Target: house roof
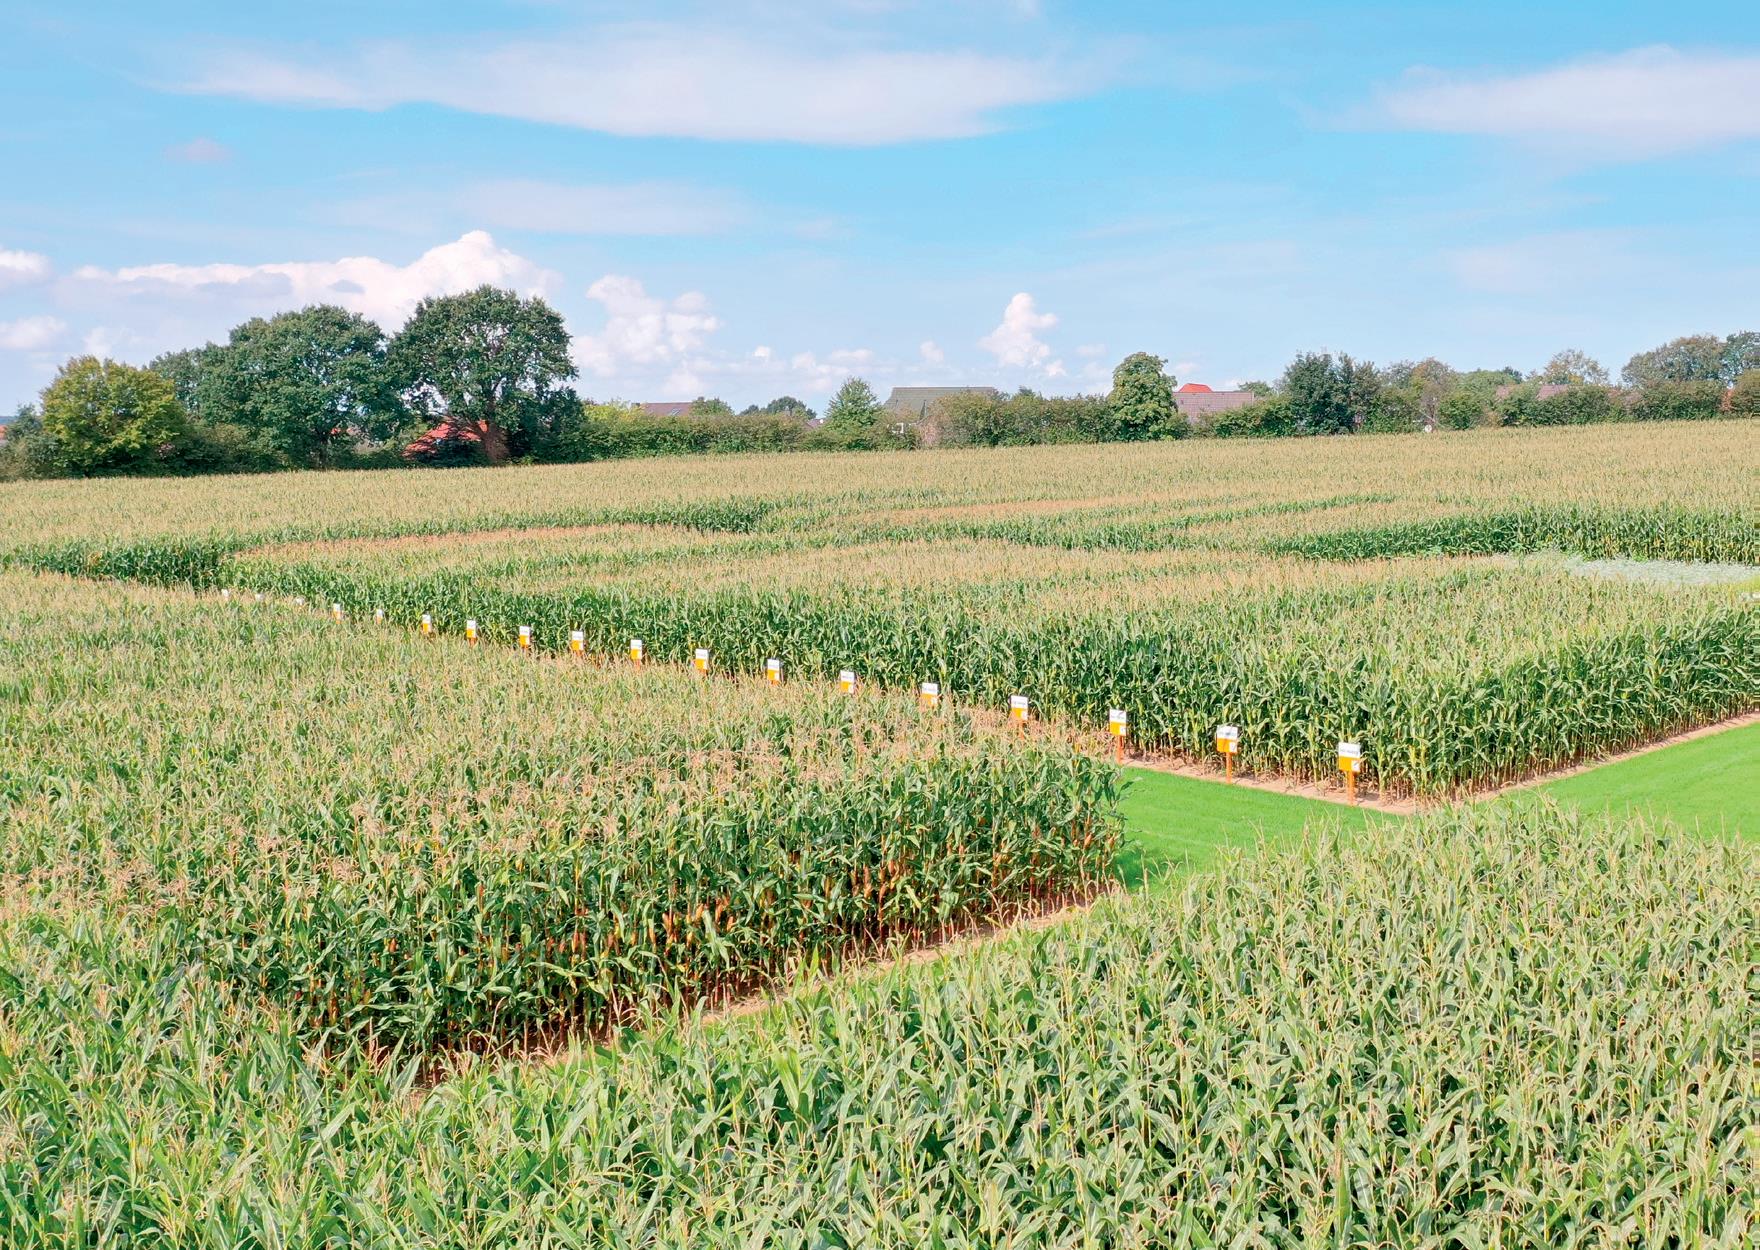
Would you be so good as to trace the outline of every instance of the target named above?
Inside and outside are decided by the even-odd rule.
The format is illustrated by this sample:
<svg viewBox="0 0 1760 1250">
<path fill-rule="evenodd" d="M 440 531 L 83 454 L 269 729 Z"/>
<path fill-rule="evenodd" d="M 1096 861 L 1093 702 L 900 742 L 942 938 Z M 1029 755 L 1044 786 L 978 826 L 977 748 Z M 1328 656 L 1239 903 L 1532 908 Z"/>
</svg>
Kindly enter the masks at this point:
<svg viewBox="0 0 1760 1250">
<path fill-rule="evenodd" d="M 940 399 L 963 394 L 981 394 L 995 396 L 1001 394 L 996 388 L 987 386 L 954 386 L 946 387 L 924 386 L 894 386 L 884 406 L 893 413 L 908 413 L 918 416 L 925 415 L 930 406 Z"/>
<path fill-rule="evenodd" d="M 1175 405 L 1181 413 L 1189 417 L 1231 411 L 1256 402 L 1262 397 L 1249 390 L 1215 391 L 1205 388 L 1195 391 L 1182 387 L 1175 395 Z"/>
<path fill-rule="evenodd" d="M 1179 387 L 1177 393 L 1183 394 L 1212 393 L 1212 388 L 1207 385 L 1198 383 L 1186 383 Z"/>
<path fill-rule="evenodd" d="M 642 415 L 652 417 L 674 417 L 688 415 L 692 406 L 692 401 L 666 401 L 662 402 L 642 402 L 634 406 Z"/>
</svg>

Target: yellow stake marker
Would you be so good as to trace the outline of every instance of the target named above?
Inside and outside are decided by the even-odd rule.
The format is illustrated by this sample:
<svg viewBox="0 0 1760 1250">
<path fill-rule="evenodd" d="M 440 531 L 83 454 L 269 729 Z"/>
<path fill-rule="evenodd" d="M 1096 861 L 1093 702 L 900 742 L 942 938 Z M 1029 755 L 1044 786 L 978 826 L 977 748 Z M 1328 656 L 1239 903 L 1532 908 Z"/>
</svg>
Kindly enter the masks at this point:
<svg viewBox="0 0 1760 1250">
<path fill-rule="evenodd" d="M 766 677 L 770 684 L 782 684 L 782 662 L 780 658 L 768 658 L 765 663 Z"/>
<path fill-rule="evenodd" d="M 941 690 L 938 682 L 927 681 L 920 684 L 919 703 L 922 709 L 930 711 L 936 710 L 940 707 L 941 699 Z"/>
<path fill-rule="evenodd" d="M 523 625 L 519 627 L 518 640 L 518 645 L 520 649 L 530 652 L 533 647 L 533 632 L 531 626 Z"/>
<path fill-rule="evenodd" d="M 709 669 L 711 654 L 709 648 L 695 648 L 693 655 L 693 666 L 698 675 L 706 675 Z"/>
<path fill-rule="evenodd" d="M 1215 731 L 1215 742 L 1216 750 L 1223 755 L 1225 762 L 1225 779 L 1232 782 L 1234 756 L 1238 754 L 1240 734 L 1238 727 L 1228 724 L 1219 724 Z"/>
<path fill-rule="evenodd" d="M 479 632 L 477 620 L 471 617 L 465 621 L 465 637 L 468 644 L 473 646 L 477 645 L 479 638 Z"/>
<path fill-rule="evenodd" d="M 1030 702 L 1026 695 L 1011 695 L 1009 701 L 1009 716 L 1023 733 L 1029 716 Z"/>
<path fill-rule="evenodd" d="M 639 638 L 630 638 L 628 651 L 632 663 L 638 666 L 642 664 L 645 651 L 643 641 Z"/>
<path fill-rule="evenodd" d="M 344 612 L 340 603 L 332 603 L 331 608 L 331 615 L 333 620 L 339 623 L 344 620 Z"/>
<path fill-rule="evenodd" d="M 570 635 L 570 650 L 577 657 L 584 658 L 585 650 L 585 636 L 583 630 L 573 630 Z"/>
<path fill-rule="evenodd" d="M 1337 747 L 1337 761 L 1338 767 L 1345 777 L 1348 798 L 1352 802 L 1356 802 L 1356 777 L 1362 770 L 1362 749 L 1360 743 L 1340 740 Z"/>
<path fill-rule="evenodd" d="M 421 635 L 425 637 L 432 636 L 434 632 L 434 628 L 432 614 L 425 613 L 421 616 L 419 628 Z"/>
<path fill-rule="evenodd" d="M 385 612 L 383 608 L 376 608 L 374 612 L 374 620 L 376 624 L 383 624 L 385 620 Z"/>
<path fill-rule="evenodd" d="M 1109 731 L 1115 742 L 1115 754 L 1118 761 L 1122 763 L 1124 756 L 1124 745 L 1128 732 L 1128 713 L 1124 710 L 1115 708 L 1109 711 Z"/>
<path fill-rule="evenodd" d="M 839 690 L 846 695 L 853 695 L 856 691 L 858 682 L 856 674 L 853 670 L 845 669 L 839 673 Z"/>
</svg>

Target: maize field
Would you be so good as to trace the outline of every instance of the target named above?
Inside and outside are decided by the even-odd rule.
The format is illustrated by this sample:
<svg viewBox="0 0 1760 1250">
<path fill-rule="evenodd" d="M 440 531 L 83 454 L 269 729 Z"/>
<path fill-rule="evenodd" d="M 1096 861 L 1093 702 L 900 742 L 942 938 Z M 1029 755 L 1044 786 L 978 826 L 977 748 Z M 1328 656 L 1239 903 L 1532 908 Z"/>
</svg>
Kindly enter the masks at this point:
<svg viewBox="0 0 1760 1250">
<path fill-rule="evenodd" d="M 1215 724 L 1240 725 L 1243 770 L 1304 780 L 1330 779 L 1338 740 L 1363 744 L 1363 782 L 1388 794 L 1459 796 L 1760 707 L 1760 494 L 1753 469 L 1760 452 L 1750 423 L 1734 422 L 1679 436 L 1657 427 L 1530 431 L 1460 438 L 1118 448 L 1048 448 L 932 456 L 805 457 L 782 490 L 771 458 L 516 470 L 494 475 L 317 475 L 274 484 L 280 499 L 248 499 L 235 482 L 178 484 L 112 484 L 121 512 L 96 516 L 79 486 L 37 484 L 39 514 L 0 559 L 51 571 L 340 604 L 357 620 L 376 611 L 410 629 L 426 614 L 445 635 L 478 620 L 484 641 L 509 646 L 524 625 L 537 651 L 563 652 L 577 629 L 589 654 L 614 658 L 640 637 L 650 659 L 683 665 L 706 647 L 718 673 L 759 674 L 776 657 L 794 680 L 830 683 L 845 669 L 897 691 L 935 680 L 953 703 L 998 714 L 1015 694 L 1031 699 L 1037 717 L 1097 733 L 1112 708 L 1128 712 L 1136 750 L 1207 760 Z M 1737 574 L 1690 585 L 1612 583 L 1581 571 L 1605 558 L 1702 562 Z"/>
<path fill-rule="evenodd" d="M 9 746 L 0 804 L 8 832 L 2 856 L 13 902 L 54 909 L 105 906 L 232 991 L 281 1008 L 306 1036 L 348 1035 L 402 1053 L 526 1041 L 549 1025 L 602 1029 L 662 1002 L 699 1000 L 777 981 L 801 963 L 834 961 L 844 950 L 931 938 L 954 925 L 1093 890 L 1108 871 L 1117 848 L 1112 764 L 1049 739 L 998 752 L 966 716 L 921 716 L 908 701 L 871 690 L 847 697 L 818 687 L 696 681 L 679 672 L 617 673 L 481 651 L 392 629 L 355 636 L 323 618 L 252 601 L 200 607 L 164 592 L 83 585 L 4 575 L 0 730 Z"/>
<path fill-rule="evenodd" d="M 1749 422 L 1323 440 L 690 460 L 483 471 L 16 484 L 0 504 L 0 1247 L 177 1250 L 949 1247 L 1739 1247 L 1760 1242 L 1760 875 L 1753 848 L 1509 799 L 1306 840 L 1137 897 L 1106 892 L 1122 836 L 1106 724 L 1126 713 L 1132 750 L 1203 757 L 1219 721 L 1238 725 L 1243 768 L 1299 778 L 1329 775 L 1339 739 L 1361 741 L 1365 781 L 1386 791 L 1451 796 L 1760 706 L 1760 448 Z M 1093 904 L 1056 922 L 874 970 L 865 961 L 1077 899 Z"/>
<path fill-rule="evenodd" d="M 72 1246 L 305 1248 L 526 1247 L 1176 1247 L 1255 1246 L 1742 1247 L 1760 1235 L 1760 1082 L 1755 1065 L 1760 878 L 1750 847 L 1498 804 L 1344 839 L 1317 833 L 1299 851 L 1238 860 L 1174 893 L 1122 898 L 1056 927 L 784 1001 L 761 1014 L 715 1023 L 683 1018 L 614 1052 L 577 1052 L 546 1065 L 482 1067 L 425 1090 L 412 1063 L 370 1063 L 354 1041 L 314 1048 L 285 1005 L 267 1004 L 190 955 L 175 918 L 131 888 L 93 896 L 70 870 L 16 876 L 0 922 L 0 1242 L 13 1250 Z"/>
</svg>

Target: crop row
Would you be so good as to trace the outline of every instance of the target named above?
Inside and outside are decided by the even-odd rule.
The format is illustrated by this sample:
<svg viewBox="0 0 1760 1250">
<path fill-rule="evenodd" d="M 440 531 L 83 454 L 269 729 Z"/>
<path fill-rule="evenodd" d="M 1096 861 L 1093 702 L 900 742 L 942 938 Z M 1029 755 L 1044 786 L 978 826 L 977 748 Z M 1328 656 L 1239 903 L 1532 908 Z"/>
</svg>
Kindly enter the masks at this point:
<svg viewBox="0 0 1760 1250">
<path fill-rule="evenodd" d="M 590 653 L 616 657 L 638 636 L 652 657 L 683 663 L 703 647 L 729 672 L 760 673 L 767 659 L 780 657 L 791 676 L 830 683 L 846 668 L 879 685 L 907 691 L 930 679 L 959 701 L 1000 710 L 1012 694 L 1028 696 L 1041 714 L 1075 725 L 1102 726 L 1113 707 L 1129 713 L 1134 744 L 1203 757 L 1219 721 L 1241 726 L 1244 767 L 1316 779 L 1332 775 L 1336 741 L 1348 737 L 1364 744 L 1364 779 L 1385 789 L 1435 795 L 1496 783 L 1744 710 L 1760 700 L 1760 613 L 1731 594 L 1664 593 L 1542 570 L 1467 567 L 1291 591 L 1271 590 L 1183 603 L 1174 593 L 1140 610 L 1039 611 L 1028 597 L 947 588 L 919 591 L 697 589 L 683 570 L 659 568 L 644 577 L 521 592 L 463 566 L 427 576 L 247 557 L 229 566 L 228 577 L 243 586 L 341 604 L 354 615 L 383 610 L 392 623 L 412 627 L 425 614 L 446 634 L 475 618 L 487 638 L 509 640 L 526 625 L 540 648 L 561 650 L 578 629 Z"/>
<path fill-rule="evenodd" d="M 861 945 L 912 938 L 1099 884 L 1116 853 L 1112 766 L 1049 739 L 997 752 L 963 716 L 922 718 L 906 699 L 692 681 L 682 674 L 631 674 L 505 663 L 462 647 L 424 647 L 404 633 L 357 634 L 296 614 L 201 606 L 145 592 L 9 577 L 3 631 L 6 678 L 0 732 L 10 748 L 0 792 L 6 878 L 76 908 L 120 890 L 123 909 L 217 979 L 288 1010 L 307 1033 L 358 1036 L 418 1050 L 510 1040 L 555 1023 L 603 1026 L 655 1002 L 734 992 Z"/>
<path fill-rule="evenodd" d="M 605 1246 L 963 1248 L 1306 1246 L 1747 1246 L 1760 1234 L 1752 952 L 1760 889 L 1751 848 L 1498 806 L 1332 839 L 1193 879 L 1183 892 L 1103 905 L 1091 915 L 950 959 L 791 999 L 759 1017 L 657 1030 L 617 1051 L 473 1072 L 424 1094 L 412 1066 L 367 1064 L 356 1051 L 313 1049 L 285 1017 L 192 970 L 175 947 L 144 939 L 123 897 L 78 908 L 63 898 L 13 896 L 0 916 L 0 1242 L 11 1250 L 108 1245 L 296 1250 Z"/>
</svg>

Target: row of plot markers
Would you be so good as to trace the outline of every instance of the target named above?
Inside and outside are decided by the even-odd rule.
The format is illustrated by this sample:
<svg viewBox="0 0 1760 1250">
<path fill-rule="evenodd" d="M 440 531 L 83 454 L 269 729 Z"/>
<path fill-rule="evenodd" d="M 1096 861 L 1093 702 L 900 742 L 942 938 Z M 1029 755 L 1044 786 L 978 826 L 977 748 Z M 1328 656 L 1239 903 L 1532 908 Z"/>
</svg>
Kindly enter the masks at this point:
<svg viewBox="0 0 1760 1250">
<path fill-rule="evenodd" d="M 1340 740 L 1337 746 L 1337 764 L 1351 799 L 1355 798 L 1357 777 L 1362 771 L 1363 753 L 1359 742 Z M 1234 777 L 1234 758 L 1240 751 L 1241 732 L 1234 724 L 1218 724 L 1214 732 L 1215 749 L 1224 759 L 1225 775 L 1230 782 Z M 1118 759 L 1123 759 L 1125 742 L 1129 734 L 1129 712 L 1115 708 L 1108 712 L 1108 731 L 1114 741 Z M 941 708 L 942 692 L 938 681 L 923 681 L 918 688 L 918 705 L 928 712 Z M 1009 697 L 1009 720 L 1023 731 L 1030 717 L 1031 701 L 1027 696 L 1018 694 Z M 764 663 L 765 679 L 772 684 L 782 684 L 784 667 L 782 658 L 770 657 Z M 633 636 L 627 646 L 631 664 L 641 667 L 648 657 L 644 640 Z M 712 650 L 701 647 L 693 649 L 692 666 L 699 675 L 709 674 Z M 529 654 L 535 651 L 534 627 L 522 624 L 517 631 L 517 648 Z M 568 649 L 576 658 L 586 658 L 586 631 L 571 630 Z M 855 670 L 842 669 L 837 682 L 841 693 L 854 694 L 859 686 Z M 483 637 L 476 618 L 467 618 L 463 632 L 468 645 L 477 646 Z M 417 630 L 424 637 L 435 637 L 438 631 L 432 613 L 422 613 Z M 338 601 L 329 605 L 332 619 L 341 624 L 348 614 Z M 373 612 L 374 621 L 382 625 L 387 618 L 383 607 Z M 233 592 L 229 589 L 221 591 L 222 599 L 232 600 Z M 296 606 L 306 606 L 303 595 L 292 599 Z M 256 591 L 254 601 L 263 602 L 265 595 Z"/>
</svg>

